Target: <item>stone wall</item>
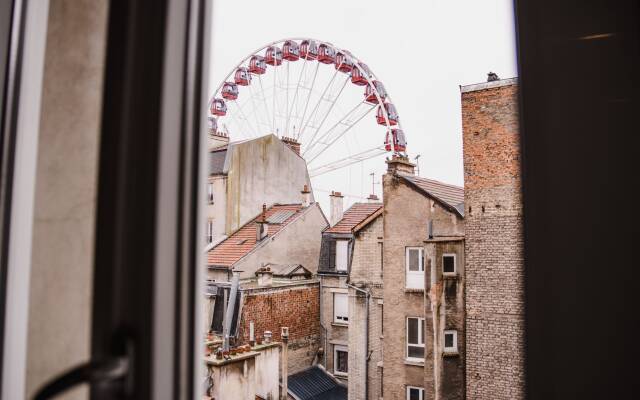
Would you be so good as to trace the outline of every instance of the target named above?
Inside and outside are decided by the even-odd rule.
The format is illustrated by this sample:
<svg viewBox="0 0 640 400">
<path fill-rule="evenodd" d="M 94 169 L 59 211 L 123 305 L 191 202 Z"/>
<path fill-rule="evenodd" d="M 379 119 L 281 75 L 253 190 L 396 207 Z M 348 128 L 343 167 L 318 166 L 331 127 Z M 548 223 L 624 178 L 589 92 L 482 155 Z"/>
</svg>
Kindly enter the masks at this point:
<svg viewBox="0 0 640 400">
<path fill-rule="evenodd" d="M 243 292 L 242 317 L 239 329 L 240 344 L 245 344 L 249 342 L 250 328 L 250 322 L 254 321 L 254 333 L 261 338 L 266 330 L 272 331 L 272 341 L 281 341 L 280 335 L 282 326 L 289 327 L 290 336 L 288 347 L 288 368 L 289 374 L 293 374 L 309 367 L 313 364 L 320 346 L 319 305 L 319 283 L 317 282 L 267 288 L 251 289 Z"/>
<path fill-rule="evenodd" d="M 469 399 L 524 399 L 524 313 L 522 213 L 520 189 L 520 153 L 519 149 L 517 85 L 512 79 L 462 88 L 462 112 L 465 184 L 466 256 L 466 344 L 467 348 L 466 377 L 467 395 Z"/>
</svg>

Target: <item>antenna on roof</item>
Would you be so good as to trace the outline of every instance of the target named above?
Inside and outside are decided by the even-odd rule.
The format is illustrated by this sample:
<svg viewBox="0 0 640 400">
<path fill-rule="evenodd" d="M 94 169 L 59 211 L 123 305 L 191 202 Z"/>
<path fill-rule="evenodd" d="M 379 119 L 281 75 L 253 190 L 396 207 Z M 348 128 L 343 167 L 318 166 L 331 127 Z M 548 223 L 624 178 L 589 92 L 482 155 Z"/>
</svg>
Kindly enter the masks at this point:
<svg viewBox="0 0 640 400">
<path fill-rule="evenodd" d="M 422 156 L 419 154 L 417 154 L 414 159 L 416 163 L 416 175 L 419 176 L 420 176 L 419 158 Z"/>
<path fill-rule="evenodd" d="M 375 184 L 380 184 L 379 180 L 377 183 L 375 180 L 375 172 L 372 172 L 369 174 L 372 178 L 372 188 L 371 195 L 375 196 Z"/>
</svg>

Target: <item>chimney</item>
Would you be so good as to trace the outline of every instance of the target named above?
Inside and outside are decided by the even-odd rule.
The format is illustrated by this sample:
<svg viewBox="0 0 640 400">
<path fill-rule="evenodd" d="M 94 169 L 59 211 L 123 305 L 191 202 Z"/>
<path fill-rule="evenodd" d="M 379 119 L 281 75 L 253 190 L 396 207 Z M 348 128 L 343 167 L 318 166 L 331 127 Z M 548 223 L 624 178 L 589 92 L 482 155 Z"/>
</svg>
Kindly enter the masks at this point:
<svg viewBox="0 0 640 400">
<path fill-rule="evenodd" d="M 266 268 L 263 263 L 263 266 L 259 268 L 256 272 L 256 275 L 258 279 L 258 283 L 257 281 L 259 287 L 268 287 L 272 286 L 273 282 L 273 273 L 270 267 L 266 266 Z"/>
<path fill-rule="evenodd" d="M 288 350 L 289 328 L 287 327 L 281 327 L 282 352 L 282 391 L 281 400 L 288 400 Z"/>
<path fill-rule="evenodd" d="M 333 226 L 343 218 L 343 197 L 340 192 L 336 192 L 332 191 L 330 198 L 330 226 Z"/>
<path fill-rule="evenodd" d="M 398 173 L 408 175 L 415 175 L 414 169 L 416 165 L 409 161 L 408 157 L 403 155 L 394 154 L 391 158 L 386 160 L 387 166 L 387 172 L 391 174 Z"/>
<path fill-rule="evenodd" d="M 309 207 L 310 203 L 310 191 L 307 184 L 306 183 L 303 187 L 303 190 L 301 191 L 302 197 L 302 206 L 306 208 L 307 207 Z"/>
<path fill-rule="evenodd" d="M 489 72 L 487 75 L 487 82 L 491 82 L 496 81 L 500 79 L 497 74 L 493 72 Z"/>
<path fill-rule="evenodd" d="M 208 145 L 209 149 L 212 149 L 225 146 L 229 143 L 229 138 L 228 134 L 218 129 L 217 122 L 216 118 L 212 117 L 209 117 L 209 124 L 208 128 L 209 138 Z"/>
<path fill-rule="evenodd" d="M 378 196 L 374 194 L 370 194 L 368 198 L 367 197 L 368 203 L 374 203 L 379 202 L 379 200 Z"/>
<path fill-rule="evenodd" d="M 262 208 L 262 212 L 261 216 L 257 218 L 256 223 L 256 241 L 258 242 L 265 238 L 267 235 L 268 231 L 268 227 L 266 219 L 266 204 L 263 204 Z"/>
<path fill-rule="evenodd" d="M 286 145 L 295 153 L 299 156 L 300 156 L 301 145 L 296 139 L 289 137 L 282 137 L 281 140 Z"/>
</svg>

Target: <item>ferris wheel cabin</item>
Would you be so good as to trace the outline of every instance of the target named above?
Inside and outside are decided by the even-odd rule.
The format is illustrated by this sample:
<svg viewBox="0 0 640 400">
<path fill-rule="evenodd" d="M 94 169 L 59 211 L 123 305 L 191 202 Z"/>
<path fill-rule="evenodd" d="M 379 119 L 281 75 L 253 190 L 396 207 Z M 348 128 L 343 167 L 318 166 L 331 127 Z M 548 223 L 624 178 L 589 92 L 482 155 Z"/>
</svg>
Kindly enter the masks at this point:
<svg viewBox="0 0 640 400">
<path fill-rule="evenodd" d="M 263 57 L 259 55 L 254 55 L 250 58 L 249 65 L 249 71 L 254 74 L 261 75 L 265 73 L 267 68 L 266 65 L 264 57 Z"/>
<path fill-rule="evenodd" d="M 396 110 L 394 105 L 390 103 L 384 103 L 384 107 L 386 111 L 390 126 L 397 125 L 399 117 Z M 382 106 L 378 106 L 376 118 L 378 124 L 382 125 L 386 125 L 386 122 Z"/>
<path fill-rule="evenodd" d="M 354 66 L 354 62 L 352 57 L 348 54 L 343 51 L 339 51 L 336 53 L 335 64 L 335 68 L 340 71 L 347 73 L 351 72 Z"/>
<path fill-rule="evenodd" d="M 311 60 L 316 60 L 318 56 L 318 46 L 316 42 L 312 40 L 303 40 L 300 45 L 300 57 L 304 59 Z"/>
<path fill-rule="evenodd" d="M 234 77 L 234 82 L 238 85 L 244 86 L 248 86 L 251 82 L 251 75 L 248 69 L 244 67 L 239 67 L 236 71 Z"/>
<path fill-rule="evenodd" d="M 292 61 L 297 61 L 300 57 L 300 50 L 299 46 L 296 42 L 291 40 L 287 40 L 284 44 L 283 47 L 283 57 L 285 60 Z"/>
<path fill-rule="evenodd" d="M 211 113 L 214 115 L 218 116 L 222 116 L 226 115 L 227 109 L 226 104 L 224 100 L 219 98 L 215 98 L 217 99 L 214 99 L 211 105 Z"/>
<path fill-rule="evenodd" d="M 336 53 L 334 48 L 328 44 L 322 43 L 318 48 L 318 61 L 325 64 L 333 64 L 335 61 L 335 55 Z"/>
<path fill-rule="evenodd" d="M 222 89 L 222 97 L 227 100 L 234 100 L 238 98 L 238 94 L 239 92 L 237 84 L 232 82 L 225 82 Z"/>
<path fill-rule="evenodd" d="M 266 51 L 265 60 L 266 64 L 274 66 L 278 66 L 282 64 L 283 56 L 282 51 L 283 50 L 276 46 L 269 46 Z"/>
<path fill-rule="evenodd" d="M 386 90 L 382 82 L 375 80 L 377 81 L 373 81 L 373 88 L 371 85 L 367 85 L 365 89 L 365 101 L 371 104 L 378 104 L 378 99 L 375 92 L 377 91 L 380 99 L 384 102 L 387 95 Z M 375 91 L 374 89 L 375 86 Z"/>
<path fill-rule="evenodd" d="M 363 86 L 368 85 L 368 79 L 371 75 L 371 72 L 366 64 L 360 62 L 358 65 L 360 68 L 354 67 L 352 73 L 351 79 L 352 83 L 359 86 Z M 361 67 L 364 73 L 360 70 Z"/>
<path fill-rule="evenodd" d="M 403 130 L 399 129 L 394 129 L 390 132 L 388 131 L 386 135 L 385 146 L 385 150 L 389 151 L 393 150 L 395 153 L 404 152 L 406 151 L 406 141 L 405 136 Z"/>
</svg>

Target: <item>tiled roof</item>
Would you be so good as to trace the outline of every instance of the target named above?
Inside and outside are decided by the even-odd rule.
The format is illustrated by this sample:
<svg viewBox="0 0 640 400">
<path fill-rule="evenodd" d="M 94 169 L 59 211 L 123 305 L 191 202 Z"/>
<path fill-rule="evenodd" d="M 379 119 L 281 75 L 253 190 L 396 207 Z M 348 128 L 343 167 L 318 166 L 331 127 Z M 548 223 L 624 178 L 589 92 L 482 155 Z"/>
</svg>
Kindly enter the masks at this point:
<svg viewBox="0 0 640 400">
<path fill-rule="evenodd" d="M 288 393 L 296 399 L 303 400 L 347 400 L 347 388 L 339 384 L 320 367 L 315 366 L 292 375 L 288 376 Z"/>
<path fill-rule="evenodd" d="M 383 207 L 382 203 L 354 203 L 348 210 L 344 212 L 343 217 L 337 224 L 324 231 L 327 233 L 351 233 L 356 226 Z"/>
<path fill-rule="evenodd" d="M 260 214 L 210 250 L 207 254 L 207 265 L 226 266 L 230 267 L 256 247 L 257 226 L 256 222 L 259 218 L 263 218 Z M 293 214 L 281 223 L 278 224 L 268 223 L 267 237 L 271 237 L 296 218 L 300 213 L 304 209 L 301 204 L 294 204 L 282 205 L 276 204 L 266 210 L 266 217 L 268 220 L 270 216 L 281 211 L 293 211 Z M 264 237 L 263 241 L 268 239 Z"/>
<path fill-rule="evenodd" d="M 445 205 L 456 210 L 461 216 L 464 216 L 464 189 L 461 187 L 430 179 L 420 177 L 413 175 L 399 175 L 419 188 Z"/>
</svg>

